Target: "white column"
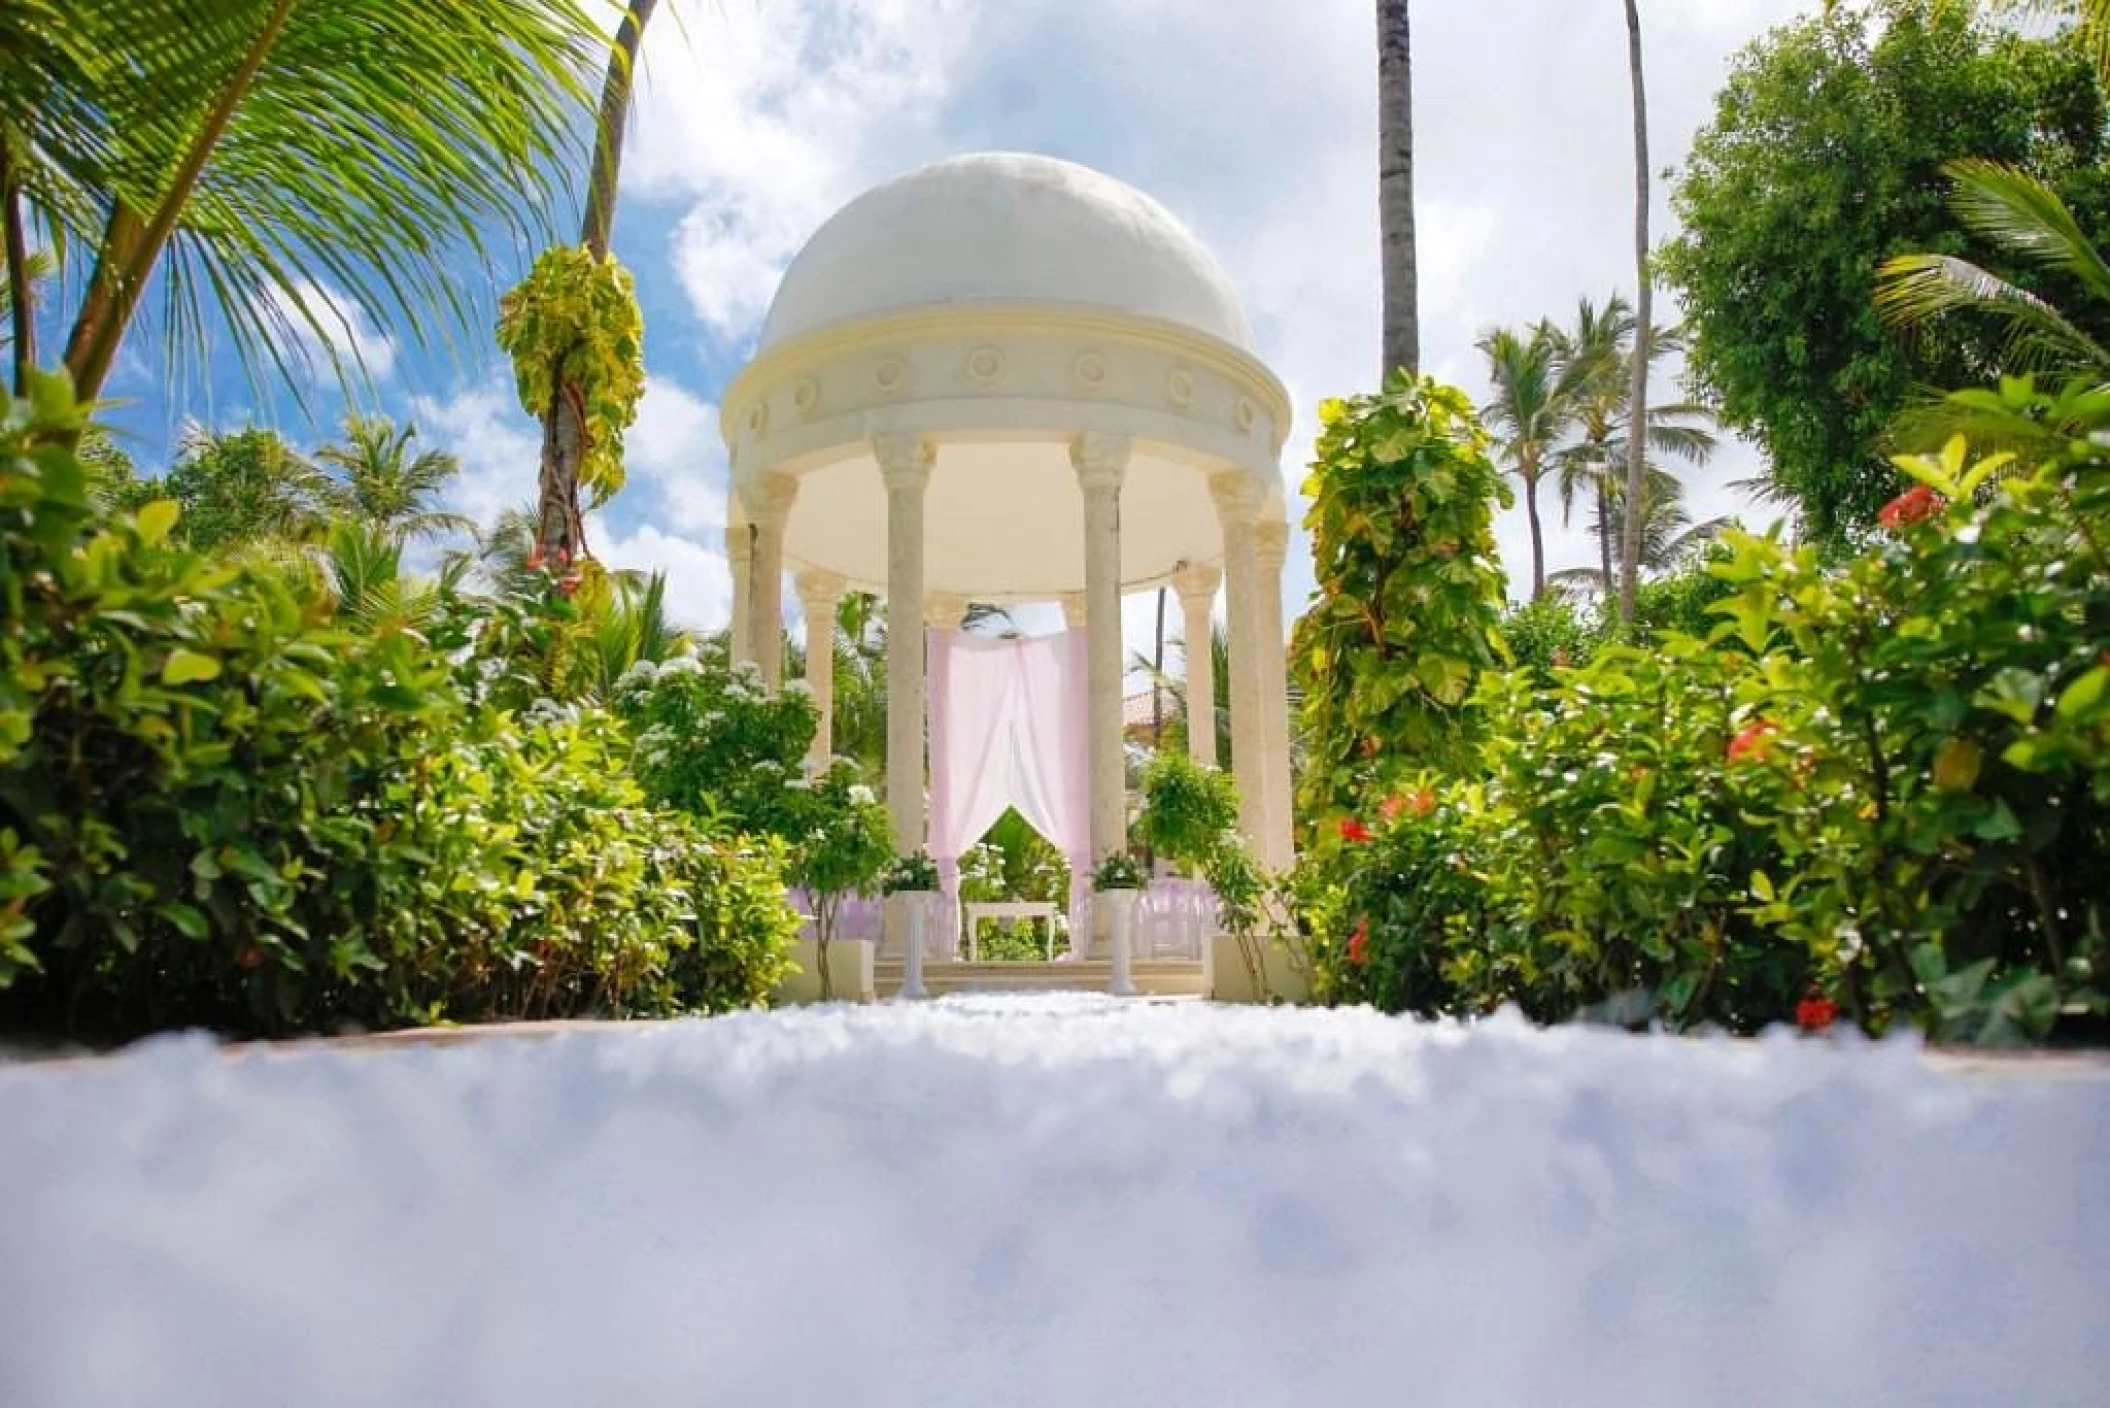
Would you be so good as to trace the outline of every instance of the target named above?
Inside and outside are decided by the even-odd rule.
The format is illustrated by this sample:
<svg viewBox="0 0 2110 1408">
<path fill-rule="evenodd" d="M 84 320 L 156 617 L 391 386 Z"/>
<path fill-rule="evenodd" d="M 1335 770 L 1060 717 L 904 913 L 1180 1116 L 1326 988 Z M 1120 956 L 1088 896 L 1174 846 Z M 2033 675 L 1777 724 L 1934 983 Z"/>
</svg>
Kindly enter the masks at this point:
<svg viewBox="0 0 2110 1408">
<path fill-rule="evenodd" d="M 817 715 L 816 729 L 808 757 L 809 769 L 816 774 L 825 771 L 833 754 L 832 727 L 836 611 L 847 584 L 841 576 L 817 569 L 803 569 L 795 575 L 795 586 L 806 624 L 806 660 L 805 677 Z"/>
<path fill-rule="evenodd" d="M 1189 757 L 1200 766 L 1216 766 L 1217 758 L 1215 682 L 1213 664 L 1213 609 L 1222 574 L 1218 566 L 1189 564 L 1175 573 L 1173 581 L 1181 602 L 1184 620 L 1184 658 L 1186 717 Z"/>
<path fill-rule="evenodd" d="M 1231 682 L 1232 768 L 1240 793 L 1240 830 L 1247 836 L 1256 859 L 1263 854 L 1269 811 L 1264 735 L 1260 709 L 1259 650 L 1261 631 L 1256 621 L 1258 567 L 1255 529 L 1261 505 L 1261 492 L 1248 473 L 1234 470 L 1214 473 L 1209 483 L 1217 504 L 1224 542 L 1228 632 Z"/>
<path fill-rule="evenodd" d="M 1083 495 L 1085 591 L 1087 619 L 1087 713 L 1092 851 L 1094 863 L 1126 847 L 1125 775 L 1122 742 L 1122 659 L 1119 497 L 1131 450 L 1128 437 L 1091 432 L 1078 436 L 1071 444 L 1071 458 Z"/>
<path fill-rule="evenodd" d="M 936 946 L 952 961 L 959 957 L 962 932 L 962 912 L 960 896 L 960 857 L 952 854 L 933 854 L 939 873 L 940 886 L 935 911 L 929 914 L 927 922 L 936 926 Z M 953 631 L 960 627 L 970 601 L 962 594 L 931 593 L 924 598 L 923 624 L 929 631 Z M 930 742 L 934 752 L 940 741 L 933 733 Z M 928 689 L 928 671 L 926 667 L 926 697 Z"/>
<path fill-rule="evenodd" d="M 918 435 L 889 434 L 875 438 L 873 449 L 887 487 L 887 615 L 888 639 L 887 688 L 887 799 L 897 852 L 906 855 L 925 847 L 927 836 L 925 805 L 925 712 L 926 690 L 923 609 L 925 556 L 924 499 L 934 461 L 934 445 Z"/>
<path fill-rule="evenodd" d="M 781 685 L 783 629 L 783 558 L 785 527 L 798 490 L 798 480 L 786 475 L 771 472 L 746 494 L 748 516 L 754 528 L 749 600 L 749 646 L 767 689 L 773 692 Z"/>
<path fill-rule="evenodd" d="M 1268 867 L 1285 870 L 1293 860 L 1293 804 L 1288 712 L 1287 653 L 1282 596 L 1282 574 L 1287 552 L 1288 528 L 1286 521 L 1269 519 L 1258 523 L 1255 534 L 1257 566 L 1257 615 L 1261 638 L 1259 684 L 1269 809 L 1260 855 Z"/>
<path fill-rule="evenodd" d="M 1071 876 L 1067 918 L 1070 936 L 1071 956 L 1085 956 L 1091 949 L 1092 910 L 1090 889 L 1092 858 L 1089 854 L 1065 854 Z M 1083 634 L 1088 630 L 1089 620 L 1086 597 L 1083 592 L 1067 592 L 1059 597 L 1066 630 L 1074 634 Z"/>
<path fill-rule="evenodd" d="M 752 536 L 739 496 L 736 492 L 728 495 L 726 546 L 732 591 L 729 655 L 734 662 L 751 660 L 749 588 L 752 560 Z"/>
</svg>

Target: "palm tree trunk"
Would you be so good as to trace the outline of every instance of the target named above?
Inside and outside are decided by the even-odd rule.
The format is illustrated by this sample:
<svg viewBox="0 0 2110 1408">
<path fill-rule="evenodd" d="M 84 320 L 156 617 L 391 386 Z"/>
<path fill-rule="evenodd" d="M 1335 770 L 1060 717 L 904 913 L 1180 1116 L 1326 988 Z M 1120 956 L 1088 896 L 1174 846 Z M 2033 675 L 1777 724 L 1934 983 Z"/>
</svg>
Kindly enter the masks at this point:
<svg viewBox="0 0 2110 1408">
<path fill-rule="evenodd" d="M 1525 504 L 1532 552 L 1532 581 L 1531 600 L 1535 601 L 1543 597 L 1545 589 L 1544 552 L 1542 529 L 1537 498 L 1539 474 L 1535 464 L 1523 476 Z"/>
<path fill-rule="evenodd" d="M 30 276 L 19 171 L 15 160 L 15 133 L 0 128 L 0 223 L 4 223 L 4 252 L 12 327 L 13 389 L 15 397 L 25 399 L 29 396 L 29 377 L 36 360 L 34 333 L 34 293 Z"/>
<path fill-rule="evenodd" d="M 1649 152 L 1641 28 L 1637 0 L 1625 0 L 1632 88 L 1636 192 L 1635 241 L 1638 288 L 1631 388 L 1628 406 L 1626 486 L 1620 582 L 1620 620 L 1630 627 L 1635 611 L 1642 534 L 1647 436 L 1647 381 L 1652 331 L 1652 283 L 1649 262 Z"/>
<path fill-rule="evenodd" d="M 582 219 L 581 241 L 597 259 L 607 258 L 617 197 L 622 151 L 636 65 L 644 31 L 658 0 L 629 0 L 607 64 L 598 116 L 588 196 Z M 578 477 L 583 453 L 583 389 L 561 377 L 544 418 L 543 448 L 538 486 L 538 538 L 543 555 L 551 560 L 582 558 L 586 553 Z M 559 365 L 569 360 L 568 354 L 559 354 Z"/>
<path fill-rule="evenodd" d="M 1383 364 L 1380 380 L 1403 368 L 1411 374 L 1419 371 L 1418 277 L 1414 201 L 1412 78 L 1409 0 L 1377 0 L 1379 135 L 1379 196 L 1381 235 L 1383 322 Z"/>
<path fill-rule="evenodd" d="M 1613 498 L 1609 482 L 1610 467 L 1605 465 L 1599 469 L 1595 490 L 1597 498 L 1597 533 L 1601 571 L 1601 587 L 1608 602 L 1616 590 L 1616 580 L 1614 569 L 1613 537 L 1619 530 L 1614 514 Z"/>
</svg>

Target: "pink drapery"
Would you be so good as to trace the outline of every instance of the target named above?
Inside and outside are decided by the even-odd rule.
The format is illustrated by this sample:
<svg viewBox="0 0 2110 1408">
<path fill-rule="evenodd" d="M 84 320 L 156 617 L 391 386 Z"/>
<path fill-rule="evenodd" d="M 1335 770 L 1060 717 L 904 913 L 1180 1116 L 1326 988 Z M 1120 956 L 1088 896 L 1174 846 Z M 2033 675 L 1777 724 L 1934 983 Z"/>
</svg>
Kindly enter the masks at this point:
<svg viewBox="0 0 2110 1408">
<path fill-rule="evenodd" d="M 958 869 L 960 857 L 1011 807 L 1067 858 L 1071 871 L 1070 926 L 1075 944 L 1087 934 L 1082 907 L 1089 887 L 1090 841 L 1084 638 L 1076 632 L 1020 640 L 995 640 L 937 628 L 928 637 L 930 733 L 929 849 L 939 868 L 945 896 L 938 948 L 947 958 L 956 952 L 959 933 Z"/>
</svg>

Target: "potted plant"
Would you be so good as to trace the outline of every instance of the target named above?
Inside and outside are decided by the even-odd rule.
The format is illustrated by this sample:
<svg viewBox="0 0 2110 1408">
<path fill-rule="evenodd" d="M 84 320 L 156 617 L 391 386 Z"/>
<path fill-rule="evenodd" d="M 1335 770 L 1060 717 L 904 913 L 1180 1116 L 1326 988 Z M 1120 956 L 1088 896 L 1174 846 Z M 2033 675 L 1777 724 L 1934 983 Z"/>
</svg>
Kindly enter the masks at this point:
<svg viewBox="0 0 2110 1408">
<path fill-rule="evenodd" d="M 790 878 L 813 898 L 820 1000 L 833 1000 L 830 949 L 842 901 L 850 894 L 869 895 L 885 874 L 892 851 L 889 815 L 868 787 L 858 783 L 854 765 L 840 761 L 803 788 L 786 789 L 804 808 L 802 835 L 788 856 Z"/>
<path fill-rule="evenodd" d="M 1115 851 L 1103 859 L 1093 873 L 1094 902 L 1107 905 L 1112 953 L 1112 976 L 1109 989 L 1114 995 L 1127 996 L 1136 993 L 1131 971 L 1130 926 L 1135 902 L 1145 885 L 1144 873 L 1139 863 L 1126 852 Z"/>
<path fill-rule="evenodd" d="M 904 977 L 899 996 L 906 1001 L 928 997 L 923 978 L 923 967 L 931 896 L 938 892 L 940 885 L 936 862 L 921 849 L 909 855 L 898 858 L 889 866 L 881 880 L 881 892 L 889 898 L 903 895 L 906 909 L 906 945 Z"/>
</svg>

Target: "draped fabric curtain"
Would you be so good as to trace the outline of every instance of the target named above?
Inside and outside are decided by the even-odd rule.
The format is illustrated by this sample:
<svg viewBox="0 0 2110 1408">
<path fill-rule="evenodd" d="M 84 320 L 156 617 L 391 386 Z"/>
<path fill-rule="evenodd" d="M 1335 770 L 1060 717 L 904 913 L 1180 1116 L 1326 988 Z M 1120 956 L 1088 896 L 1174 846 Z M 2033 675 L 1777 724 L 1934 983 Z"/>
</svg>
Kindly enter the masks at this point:
<svg viewBox="0 0 2110 1408">
<path fill-rule="evenodd" d="M 957 950 L 959 934 L 958 866 L 960 858 L 1010 807 L 1066 856 L 1072 872 L 1070 927 L 1074 947 L 1081 948 L 1087 931 L 1081 905 L 1089 886 L 1090 846 L 1084 638 L 1077 632 L 1020 640 L 994 640 L 940 628 L 930 631 L 927 654 L 930 696 L 930 851 L 940 870 L 946 898 L 933 949 L 948 957 Z"/>
</svg>

